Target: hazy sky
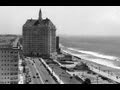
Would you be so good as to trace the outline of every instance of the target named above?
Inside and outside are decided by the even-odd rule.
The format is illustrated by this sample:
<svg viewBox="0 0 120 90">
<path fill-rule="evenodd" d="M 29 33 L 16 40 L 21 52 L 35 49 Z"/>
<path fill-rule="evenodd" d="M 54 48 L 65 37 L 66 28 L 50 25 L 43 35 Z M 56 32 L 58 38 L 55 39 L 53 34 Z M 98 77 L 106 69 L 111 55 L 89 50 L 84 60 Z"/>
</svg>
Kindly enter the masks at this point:
<svg viewBox="0 0 120 90">
<path fill-rule="evenodd" d="M 48 17 L 56 26 L 57 30 L 57 34 L 77 35 L 95 35 L 100 36 L 98 35 L 111 36 L 120 36 L 120 7 L 118 6 L 41 6 L 23 6 L 0 6 L 0 34 L 22 34 L 22 27 L 26 20 L 31 18 L 36 19 L 38 18 L 38 13 L 40 8 L 42 9 L 42 13 L 43 17 L 44 18 Z"/>
</svg>

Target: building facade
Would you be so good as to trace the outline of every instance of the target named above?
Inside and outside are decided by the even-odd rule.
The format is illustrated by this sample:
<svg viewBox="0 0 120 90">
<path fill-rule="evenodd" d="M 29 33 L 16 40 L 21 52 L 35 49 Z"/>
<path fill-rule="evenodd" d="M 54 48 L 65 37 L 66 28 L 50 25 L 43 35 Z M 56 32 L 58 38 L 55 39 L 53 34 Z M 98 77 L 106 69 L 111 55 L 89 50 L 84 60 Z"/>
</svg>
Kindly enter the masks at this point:
<svg viewBox="0 0 120 90">
<path fill-rule="evenodd" d="M 23 54 L 26 56 L 48 56 L 48 58 L 51 54 L 56 52 L 56 29 L 54 25 L 48 18 L 44 19 L 42 19 L 42 13 L 40 9 L 39 16 L 38 20 L 29 19 L 23 26 Z"/>
<path fill-rule="evenodd" d="M 14 44 L 10 42 L 11 43 L 0 43 L 0 84 L 18 84 L 19 79 L 18 75 L 19 69 L 18 68 L 19 54 L 19 49 L 16 44 L 15 46 Z"/>
</svg>

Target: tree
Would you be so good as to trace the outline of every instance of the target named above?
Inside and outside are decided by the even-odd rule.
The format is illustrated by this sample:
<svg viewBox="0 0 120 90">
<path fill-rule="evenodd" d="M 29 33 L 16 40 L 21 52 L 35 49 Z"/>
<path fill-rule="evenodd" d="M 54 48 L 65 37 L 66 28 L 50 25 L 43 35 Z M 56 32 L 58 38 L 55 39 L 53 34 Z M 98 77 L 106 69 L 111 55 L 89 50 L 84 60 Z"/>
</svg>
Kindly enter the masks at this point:
<svg viewBox="0 0 120 90">
<path fill-rule="evenodd" d="M 83 83 L 84 84 L 91 84 L 91 80 L 88 78 L 87 77 Z"/>
</svg>

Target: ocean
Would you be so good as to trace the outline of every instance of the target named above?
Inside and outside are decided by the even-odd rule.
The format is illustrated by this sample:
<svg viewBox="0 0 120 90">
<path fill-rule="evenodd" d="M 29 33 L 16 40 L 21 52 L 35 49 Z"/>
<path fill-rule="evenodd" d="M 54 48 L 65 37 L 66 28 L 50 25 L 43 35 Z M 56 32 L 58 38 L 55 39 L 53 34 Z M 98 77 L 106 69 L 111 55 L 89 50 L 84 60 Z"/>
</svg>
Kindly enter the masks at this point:
<svg viewBox="0 0 120 90">
<path fill-rule="evenodd" d="M 87 37 L 71 36 L 63 36 L 61 37 L 60 38 L 60 44 L 62 44 L 65 48 L 66 46 L 69 50 L 73 50 L 74 52 L 78 52 L 75 54 L 79 54 L 77 53 L 80 52 L 88 54 L 90 56 L 84 57 L 87 58 L 91 56 L 95 56 L 92 60 L 91 58 L 91 62 L 93 59 L 97 61 L 94 61 L 100 64 L 113 67 L 112 65 L 114 64 L 112 63 L 116 61 L 115 60 L 119 61 L 119 62 L 118 62 L 115 64 L 114 65 L 116 68 L 120 68 L 120 43 L 120 37 Z M 95 57 L 99 57 L 103 59 L 95 59 Z"/>
<path fill-rule="evenodd" d="M 79 36 L 74 37 L 76 36 L 72 37 L 74 36 L 69 37 L 71 36 L 63 37 L 64 36 L 60 37 L 60 43 L 64 46 L 78 49 L 87 51 L 91 51 L 103 54 L 108 55 L 119 57 L 120 57 L 120 37 L 77 37 Z"/>
</svg>

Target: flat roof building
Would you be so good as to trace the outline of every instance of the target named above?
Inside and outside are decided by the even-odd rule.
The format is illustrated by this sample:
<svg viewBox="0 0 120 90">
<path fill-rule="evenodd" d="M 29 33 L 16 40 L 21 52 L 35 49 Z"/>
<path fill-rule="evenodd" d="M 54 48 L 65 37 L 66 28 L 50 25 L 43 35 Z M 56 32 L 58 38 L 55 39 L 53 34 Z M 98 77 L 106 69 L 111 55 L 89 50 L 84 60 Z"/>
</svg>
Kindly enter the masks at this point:
<svg viewBox="0 0 120 90">
<path fill-rule="evenodd" d="M 56 52 L 56 30 L 55 26 L 51 21 L 50 19 L 46 18 L 47 19 L 42 19 L 42 13 L 40 9 L 39 13 L 39 17 L 36 21 L 36 19 L 31 19 L 27 20 L 27 21 L 23 26 L 23 54 L 26 56 L 48 56 L 48 57 L 52 54 Z"/>
<path fill-rule="evenodd" d="M 4 38 L 6 37 L 2 38 L 0 36 L 0 84 L 18 84 L 18 67 L 19 55 L 19 51 L 18 44 L 15 42 L 18 42 L 18 39 L 16 38 L 12 39 L 8 38 Z"/>
</svg>

